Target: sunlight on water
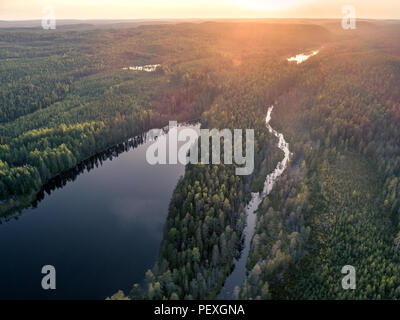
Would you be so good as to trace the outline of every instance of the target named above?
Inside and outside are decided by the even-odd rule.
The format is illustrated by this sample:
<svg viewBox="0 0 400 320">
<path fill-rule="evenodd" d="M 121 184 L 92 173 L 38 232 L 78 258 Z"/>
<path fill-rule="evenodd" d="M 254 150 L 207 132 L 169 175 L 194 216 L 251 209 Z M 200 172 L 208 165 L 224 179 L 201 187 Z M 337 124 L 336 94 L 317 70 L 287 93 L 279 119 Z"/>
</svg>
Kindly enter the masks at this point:
<svg viewBox="0 0 400 320">
<path fill-rule="evenodd" d="M 124 70 L 129 70 L 138 71 L 153 72 L 157 70 L 157 68 L 161 67 L 161 65 L 160 64 L 156 64 L 154 65 L 136 66 L 125 67 L 121 69 Z"/>
<path fill-rule="evenodd" d="M 290 62 L 297 62 L 297 64 L 301 64 L 303 62 L 307 60 L 311 57 L 317 55 L 319 52 L 319 50 L 313 50 L 311 54 L 307 55 L 303 54 L 296 55 L 295 57 L 291 57 L 287 59 Z"/>
</svg>

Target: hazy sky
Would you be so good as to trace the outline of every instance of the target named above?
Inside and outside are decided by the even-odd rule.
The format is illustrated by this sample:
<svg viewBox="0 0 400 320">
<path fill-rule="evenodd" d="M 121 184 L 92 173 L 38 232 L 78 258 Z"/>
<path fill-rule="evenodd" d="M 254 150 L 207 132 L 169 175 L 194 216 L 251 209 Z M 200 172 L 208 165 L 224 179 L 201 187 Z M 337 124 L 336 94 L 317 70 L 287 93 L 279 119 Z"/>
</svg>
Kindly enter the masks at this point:
<svg viewBox="0 0 400 320">
<path fill-rule="evenodd" d="M 25 19 L 38 19 L 42 17 L 42 9 L 47 5 L 54 7 L 56 12 L 56 17 L 60 19 L 70 18 L 81 19 L 98 19 L 105 18 L 109 19 L 166 18 L 228 18 L 237 17 L 260 18 L 264 17 L 281 18 L 289 17 L 300 18 L 335 18 L 342 16 L 342 6 L 347 5 L 352 5 L 356 8 L 357 16 L 361 18 L 400 18 L 400 0 L 287 0 L 0 0 L 0 19 L 6 20 Z"/>
</svg>

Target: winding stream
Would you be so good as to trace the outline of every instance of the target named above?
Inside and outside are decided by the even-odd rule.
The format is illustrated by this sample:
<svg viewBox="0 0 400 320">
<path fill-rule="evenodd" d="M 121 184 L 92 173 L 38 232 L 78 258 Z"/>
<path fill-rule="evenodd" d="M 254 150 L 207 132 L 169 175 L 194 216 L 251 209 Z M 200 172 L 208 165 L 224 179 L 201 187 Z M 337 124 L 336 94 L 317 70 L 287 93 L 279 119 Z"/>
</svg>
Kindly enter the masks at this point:
<svg viewBox="0 0 400 320">
<path fill-rule="evenodd" d="M 229 275 L 221 291 L 217 297 L 217 299 L 226 300 L 237 299 L 241 284 L 242 284 L 246 276 L 246 264 L 250 248 L 251 241 L 254 233 L 257 217 L 255 212 L 263 200 L 271 191 L 277 179 L 280 177 L 287 167 L 291 154 L 289 149 L 289 145 L 286 141 L 282 133 L 280 133 L 273 129 L 270 124 L 271 116 L 274 107 L 272 105 L 268 110 L 266 118 L 266 125 L 269 132 L 278 138 L 278 148 L 284 152 L 284 157 L 282 161 L 278 163 L 278 164 L 274 171 L 266 177 L 263 190 L 261 193 L 252 193 L 252 198 L 246 210 L 247 217 L 246 226 L 244 232 L 245 241 L 244 242 L 244 247 L 239 258 L 235 263 L 234 271 Z"/>
<path fill-rule="evenodd" d="M 228 276 L 222 289 L 217 297 L 220 300 L 225 300 L 238 299 L 241 284 L 242 284 L 245 279 L 247 272 L 246 264 L 255 228 L 257 217 L 255 212 L 263 200 L 271 191 L 277 179 L 280 177 L 287 167 L 291 154 L 289 149 L 289 145 L 282 134 L 273 129 L 270 124 L 271 116 L 274 106 L 271 106 L 268 110 L 266 118 L 266 126 L 270 133 L 278 138 L 278 148 L 284 152 L 284 159 L 280 162 L 278 164 L 274 171 L 266 177 L 263 190 L 261 193 L 252 193 L 252 197 L 246 210 L 247 217 L 245 230 L 243 234 L 244 238 L 244 246 L 239 258 L 235 263 L 235 267 L 232 273 Z M 320 53 L 320 50 L 314 50 L 308 54 L 299 54 L 286 60 L 289 62 L 296 62 L 300 64 L 306 61 L 310 58 Z"/>
</svg>

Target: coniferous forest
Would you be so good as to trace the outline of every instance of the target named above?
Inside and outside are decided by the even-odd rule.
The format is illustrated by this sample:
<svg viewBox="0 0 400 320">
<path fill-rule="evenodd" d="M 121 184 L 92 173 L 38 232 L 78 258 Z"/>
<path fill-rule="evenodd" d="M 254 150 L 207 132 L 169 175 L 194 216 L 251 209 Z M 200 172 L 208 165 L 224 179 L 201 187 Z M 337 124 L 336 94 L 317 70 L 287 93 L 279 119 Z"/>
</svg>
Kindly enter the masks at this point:
<svg viewBox="0 0 400 320">
<path fill-rule="evenodd" d="M 400 299 L 400 44 L 396 40 L 400 31 L 400 21 L 360 21 L 356 30 L 342 30 L 340 21 L 322 20 L 298 21 L 284 20 L 275 22 L 261 20 L 244 22 L 227 21 L 91 28 L 84 25 L 48 31 L 32 28 L 0 28 L 0 217 L 5 221 L 24 213 L 53 180 L 107 150 L 149 130 L 166 126 L 170 120 L 200 123 L 202 128 L 255 129 L 255 169 L 250 176 L 235 175 L 236 164 L 188 164 L 171 197 L 157 259 L 144 275 L 141 283 L 131 284 L 131 290 L 110 295 L 110 299 L 216 299 L 242 250 L 248 205 L 253 193 L 262 192 L 266 178 L 283 158 L 277 139 L 266 127 L 265 119 L 269 107 L 274 105 L 271 126 L 284 135 L 291 152 L 289 165 L 257 208 L 255 226 L 246 263 L 247 273 L 236 294 L 241 299 Z M 357 271 L 357 290 L 343 290 L 341 269 L 344 265 L 354 266 Z M 318 54 L 299 64 L 287 61 L 289 57 L 318 50 Z M 160 64 L 154 72 L 142 72 L 123 68 Z"/>
</svg>

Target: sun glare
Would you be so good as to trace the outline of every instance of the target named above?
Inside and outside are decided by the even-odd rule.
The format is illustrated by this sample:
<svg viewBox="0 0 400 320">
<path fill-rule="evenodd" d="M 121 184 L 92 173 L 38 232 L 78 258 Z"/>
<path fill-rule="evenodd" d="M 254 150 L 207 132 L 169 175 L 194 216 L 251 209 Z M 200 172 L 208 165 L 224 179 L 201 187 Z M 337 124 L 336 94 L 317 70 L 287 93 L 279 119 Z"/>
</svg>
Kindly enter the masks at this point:
<svg viewBox="0 0 400 320">
<path fill-rule="evenodd" d="M 305 4 L 303 3 L 308 2 L 311 0 L 235 0 L 238 6 L 242 8 L 250 9 L 254 10 L 277 11 L 287 9 L 296 6 L 300 4 Z"/>
</svg>

